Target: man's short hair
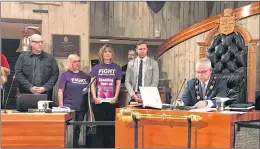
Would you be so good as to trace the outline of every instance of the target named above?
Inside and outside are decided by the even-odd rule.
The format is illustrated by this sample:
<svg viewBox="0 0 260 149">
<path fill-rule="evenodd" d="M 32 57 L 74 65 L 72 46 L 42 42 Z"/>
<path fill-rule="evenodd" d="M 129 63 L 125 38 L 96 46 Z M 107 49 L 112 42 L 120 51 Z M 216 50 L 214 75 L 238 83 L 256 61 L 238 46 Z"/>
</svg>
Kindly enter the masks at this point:
<svg viewBox="0 0 260 149">
<path fill-rule="evenodd" d="M 139 45 L 144 44 L 148 45 L 147 44 L 145 41 L 141 40 L 139 40 L 136 45 L 136 49 Z"/>
<path fill-rule="evenodd" d="M 200 60 L 196 63 L 196 67 L 197 67 L 202 64 L 206 64 L 210 67 L 208 68 L 211 68 L 211 61 L 207 58 L 203 58 L 199 59 Z"/>
</svg>

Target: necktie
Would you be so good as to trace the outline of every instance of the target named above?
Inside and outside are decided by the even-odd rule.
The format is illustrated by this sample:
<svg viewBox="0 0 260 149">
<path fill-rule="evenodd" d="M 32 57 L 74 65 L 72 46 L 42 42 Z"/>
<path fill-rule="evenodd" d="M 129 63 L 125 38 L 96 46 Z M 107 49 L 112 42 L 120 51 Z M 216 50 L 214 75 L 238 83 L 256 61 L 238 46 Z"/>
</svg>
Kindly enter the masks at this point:
<svg viewBox="0 0 260 149">
<path fill-rule="evenodd" d="M 143 65 L 143 61 L 141 58 L 139 66 L 138 80 L 138 92 L 139 90 L 139 86 L 142 86 L 142 73 Z"/>
<path fill-rule="evenodd" d="M 203 99 L 205 97 L 206 89 L 206 83 L 202 83 L 202 87 Z"/>
</svg>

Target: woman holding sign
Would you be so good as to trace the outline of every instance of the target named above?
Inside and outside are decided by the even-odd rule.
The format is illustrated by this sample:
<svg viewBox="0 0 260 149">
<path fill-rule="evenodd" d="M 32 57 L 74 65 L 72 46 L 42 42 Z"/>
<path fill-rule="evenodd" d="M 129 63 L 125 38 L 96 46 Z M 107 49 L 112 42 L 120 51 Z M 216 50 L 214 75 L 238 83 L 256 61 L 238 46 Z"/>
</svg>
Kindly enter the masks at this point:
<svg viewBox="0 0 260 149">
<path fill-rule="evenodd" d="M 117 99 L 119 94 L 122 74 L 121 67 L 113 62 L 114 52 L 113 48 L 110 45 L 106 44 L 99 50 L 99 59 L 100 63 L 94 66 L 90 72 L 91 80 L 95 79 L 92 85 L 91 84 L 91 89 L 93 100 L 92 99 L 93 105 L 93 111 L 96 121 L 115 121 L 115 110 L 117 107 Z M 115 130 L 114 126 L 97 126 L 97 137 L 98 141 L 97 145 L 102 145 L 96 147 L 105 148 L 115 148 Z"/>
</svg>

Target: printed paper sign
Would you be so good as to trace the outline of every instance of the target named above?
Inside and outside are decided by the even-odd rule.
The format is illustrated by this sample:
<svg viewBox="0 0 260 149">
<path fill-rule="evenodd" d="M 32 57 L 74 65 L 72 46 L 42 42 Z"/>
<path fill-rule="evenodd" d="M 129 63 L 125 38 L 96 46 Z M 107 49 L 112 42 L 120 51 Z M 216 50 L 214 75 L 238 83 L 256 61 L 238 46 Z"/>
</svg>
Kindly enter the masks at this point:
<svg viewBox="0 0 260 149">
<path fill-rule="evenodd" d="M 112 99 L 114 96 L 114 80 L 111 78 L 99 78 L 97 83 L 98 89 L 98 98 L 103 102 L 109 102 L 111 98 Z"/>
</svg>

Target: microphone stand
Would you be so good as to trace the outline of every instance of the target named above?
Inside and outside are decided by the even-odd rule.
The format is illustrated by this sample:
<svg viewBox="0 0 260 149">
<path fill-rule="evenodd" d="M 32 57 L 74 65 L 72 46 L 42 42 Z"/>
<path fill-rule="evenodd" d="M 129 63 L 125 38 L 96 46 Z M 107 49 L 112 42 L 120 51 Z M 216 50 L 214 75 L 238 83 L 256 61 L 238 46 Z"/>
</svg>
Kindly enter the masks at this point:
<svg viewBox="0 0 260 149">
<path fill-rule="evenodd" d="M 1 85 L 2 94 L 1 99 L 1 103 L 3 106 L 2 105 L 3 109 L 5 105 L 5 89 L 3 85 Z"/>
<path fill-rule="evenodd" d="M 92 83 L 95 83 L 93 82 L 97 79 L 96 78 L 95 76 L 90 83 L 89 83 L 87 87 L 82 90 L 83 94 L 89 93 L 88 94 L 88 104 L 90 115 L 90 121 L 92 122 L 93 121 L 92 117 L 93 113 L 91 104 L 90 100 L 92 99 L 90 99 L 91 95 L 90 97 L 91 92 L 90 91 Z M 92 131 L 92 127 L 94 126 L 90 125 L 90 131 Z"/>
<path fill-rule="evenodd" d="M 176 106 L 177 100 L 181 91 L 186 80 L 185 78 L 180 89 L 178 92 L 177 97 L 176 95 L 176 99 L 171 109 L 171 110 L 176 109 Z"/>
<path fill-rule="evenodd" d="M 4 113 L 7 114 L 7 111 L 6 110 L 9 97 L 13 84 L 16 74 L 15 73 L 12 79 L 11 86 L 10 86 L 8 94 L 4 105 Z M 4 86 L 3 88 L 3 92 L 6 92 L 5 91 Z M 3 94 L 4 94 L 5 93 L 3 93 Z"/>
</svg>

